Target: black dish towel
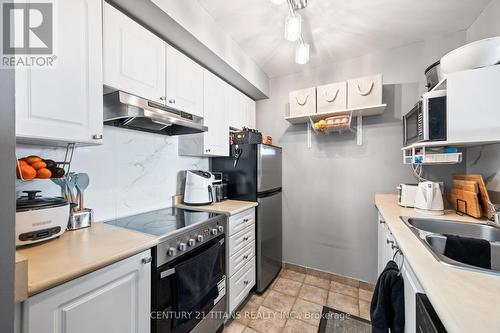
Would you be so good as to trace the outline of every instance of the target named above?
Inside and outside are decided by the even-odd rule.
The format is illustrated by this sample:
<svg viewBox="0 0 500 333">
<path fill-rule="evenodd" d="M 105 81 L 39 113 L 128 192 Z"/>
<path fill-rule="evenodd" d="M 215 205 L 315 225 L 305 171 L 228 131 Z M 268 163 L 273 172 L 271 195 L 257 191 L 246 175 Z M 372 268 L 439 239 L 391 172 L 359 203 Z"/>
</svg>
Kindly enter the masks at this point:
<svg viewBox="0 0 500 333">
<path fill-rule="evenodd" d="M 447 237 L 444 255 L 449 258 L 463 263 L 482 268 L 491 269 L 491 246 L 489 241 L 481 239 L 465 237 L 453 235 L 444 235 Z"/>
<path fill-rule="evenodd" d="M 404 286 L 404 282 L 396 263 L 391 260 L 387 264 L 384 270 L 378 278 L 371 303 L 370 312 L 372 327 L 372 333 L 388 333 L 390 328 L 390 333 L 403 333 L 405 324 Z"/>
</svg>

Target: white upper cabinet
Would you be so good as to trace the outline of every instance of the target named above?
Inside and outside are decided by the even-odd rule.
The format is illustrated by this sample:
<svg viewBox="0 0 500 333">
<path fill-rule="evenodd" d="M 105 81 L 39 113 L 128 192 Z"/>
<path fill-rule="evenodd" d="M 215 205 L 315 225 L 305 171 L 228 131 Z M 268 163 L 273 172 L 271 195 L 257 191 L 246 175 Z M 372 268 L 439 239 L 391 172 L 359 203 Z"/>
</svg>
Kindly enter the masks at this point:
<svg viewBox="0 0 500 333">
<path fill-rule="evenodd" d="M 229 156 L 229 126 L 227 108 L 226 96 L 225 92 L 228 91 L 228 85 L 223 81 L 212 73 L 205 71 L 204 76 L 204 125 L 208 127 L 208 131 L 204 133 L 204 143 L 203 152 L 205 155 L 216 156 Z"/>
<path fill-rule="evenodd" d="M 36 142 L 40 141 L 97 143 L 101 142 L 103 126 L 102 75 L 102 0 L 66 0 L 57 2 L 54 15 L 57 19 L 54 28 L 55 44 L 54 53 L 57 57 L 55 68 L 39 69 L 16 69 L 16 135 L 20 141 Z"/>
<path fill-rule="evenodd" d="M 230 126 L 239 129 L 246 127 L 251 128 L 255 128 L 255 101 L 254 101 L 233 87 L 228 85 L 228 107 Z"/>
<path fill-rule="evenodd" d="M 256 102 L 250 98 L 245 96 L 246 102 L 245 100 L 246 110 L 245 112 L 246 114 L 245 121 L 246 119 L 246 124 L 245 126 L 252 129 L 256 129 Z"/>
<path fill-rule="evenodd" d="M 203 75 L 204 69 L 195 62 L 171 46 L 167 44 L 167 81 L 166 85 L 167 97 L 167 105 L 186 112 L 202 117 L 204 116 L 203 107 Z"/>
<path fill-rule="evenodd" d="M 104 49 L 104 85 L 117 89 L 157 102 L 164 104 L 166 99 L 166 43 L 161 39 L 115 8 L 104 1 L 103 37 Z"/>
</svg>

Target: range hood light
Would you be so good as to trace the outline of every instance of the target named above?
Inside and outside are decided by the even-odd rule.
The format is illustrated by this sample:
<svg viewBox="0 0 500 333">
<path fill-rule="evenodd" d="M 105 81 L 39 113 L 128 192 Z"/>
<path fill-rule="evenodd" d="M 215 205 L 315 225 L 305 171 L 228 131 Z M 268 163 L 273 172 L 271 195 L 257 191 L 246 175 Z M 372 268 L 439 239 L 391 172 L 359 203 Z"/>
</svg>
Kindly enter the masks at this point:
<svg viewBox="0 0 500 333">
<path fill-rule="evenodd" d="M 300 38 L 301 34 L 301 25 L 302 19 L 300 14 L 294 13 L 295 14 L 290 14 L 286 17 L 285 22 L 285 39 L 289 41 L 296 41 Z"/>
<path fill-rule="evenodd" d="M 310 56 L 310 48 L 309 44 L 300 42 L 296 47 L 295 62 L 298 64 L 306 64 L 309 62 Z"/>
</svg>

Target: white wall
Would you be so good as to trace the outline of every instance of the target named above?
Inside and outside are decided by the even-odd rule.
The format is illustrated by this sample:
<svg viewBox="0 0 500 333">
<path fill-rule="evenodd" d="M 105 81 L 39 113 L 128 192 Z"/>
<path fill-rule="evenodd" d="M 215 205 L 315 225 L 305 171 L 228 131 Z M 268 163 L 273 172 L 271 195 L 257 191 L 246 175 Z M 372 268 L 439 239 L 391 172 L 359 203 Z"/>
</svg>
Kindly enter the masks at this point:
<svg viewBox="0 0 500 333">
<path fill-rule="evenodd" d="M 476 20 L 469 28 L 467 31 L 467 42 L 470 42 L 489 37 L 500 36 L 500 0 L 492 0 L 489 5 L 485 8 L 481 14 Z"/>
<path fill-rule="evenodd" d="M 95 210 L 96 221 L 101 221 L 172 206 L 172 196 L 179 193 L 177 189 L 179 171 L 189 169 L 208 169 L 208 158 L 183 157 L 178 156 L 177 149 L 178 138 L 105 126 L 104 131 L 104 144 L 100 146 L 82 147 L 76 148 L 71 169 L 76 172 L 87 172 L 90 177 L 90 185 L 85 194 L 86 206 Z M 64 158 L 64 149 L 50 147 L 18 145 L 16 154 L 18 158 L 33 154 L 58 161 Z M 45 195 L 60 195 L 59 188 L 48 180 L 36 180 L 29 182 L 18 182 L 17 192 L 27 189 L 42 189 Z"/>
<path fill-rule="evenodd" d="M 266 134 L 272 136 L 277 145 L 283 146 L 283 179 L 284 261 L 374 282 L 376 277 L 376 210 L 374 206 L 374 193 L 396 193 L 395 187 L 402 182 L 416 182 L 409 167 L 403 165 L 401 156 L 402 134 L 401 116 L 411 108 L 425 88 L 424 69 L 443 55 L 465 42 L 465 31 L 451 35 L 376 53 L 339 63 L 327 64 L 307 72 L 277 78 L 270 80 L 270 99 L 257 102 L 257 127 Z M 283 119 L 287 115 L 288 95 L 289 91 L 376 73 L 384 73 L 384 103 L 389 104 L 383 115 L 363 118 L 363 146 L 357 146 L 354 135 L 347 134 L 341 135 L 317 136 L 313 134 L 311 149 L 306 146 L 306 125 L 291 125 Z M 450 172 L 465 172 L 465 167 L 461 165 L 457 167 L 432 168 L 430 178 L 437 180 L 448 180 Z"/>
</svg>

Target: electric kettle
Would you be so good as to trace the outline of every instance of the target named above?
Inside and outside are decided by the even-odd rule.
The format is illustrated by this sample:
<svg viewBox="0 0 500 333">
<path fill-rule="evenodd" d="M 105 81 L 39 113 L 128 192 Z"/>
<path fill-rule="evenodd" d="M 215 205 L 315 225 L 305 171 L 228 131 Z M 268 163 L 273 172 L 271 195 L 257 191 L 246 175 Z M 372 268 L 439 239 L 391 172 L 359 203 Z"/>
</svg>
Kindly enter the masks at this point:
<svg viewBox="0 0 500 333">
<path fill-rule="evenodd" d="M 440 186 L 438 183 L 427 181 L 418 184 L 415 200 L 415 211 L 419 213 L 427 214 L 432 215 L 444 215 L 444 207 L 443 198 Z"/>
</svg>

